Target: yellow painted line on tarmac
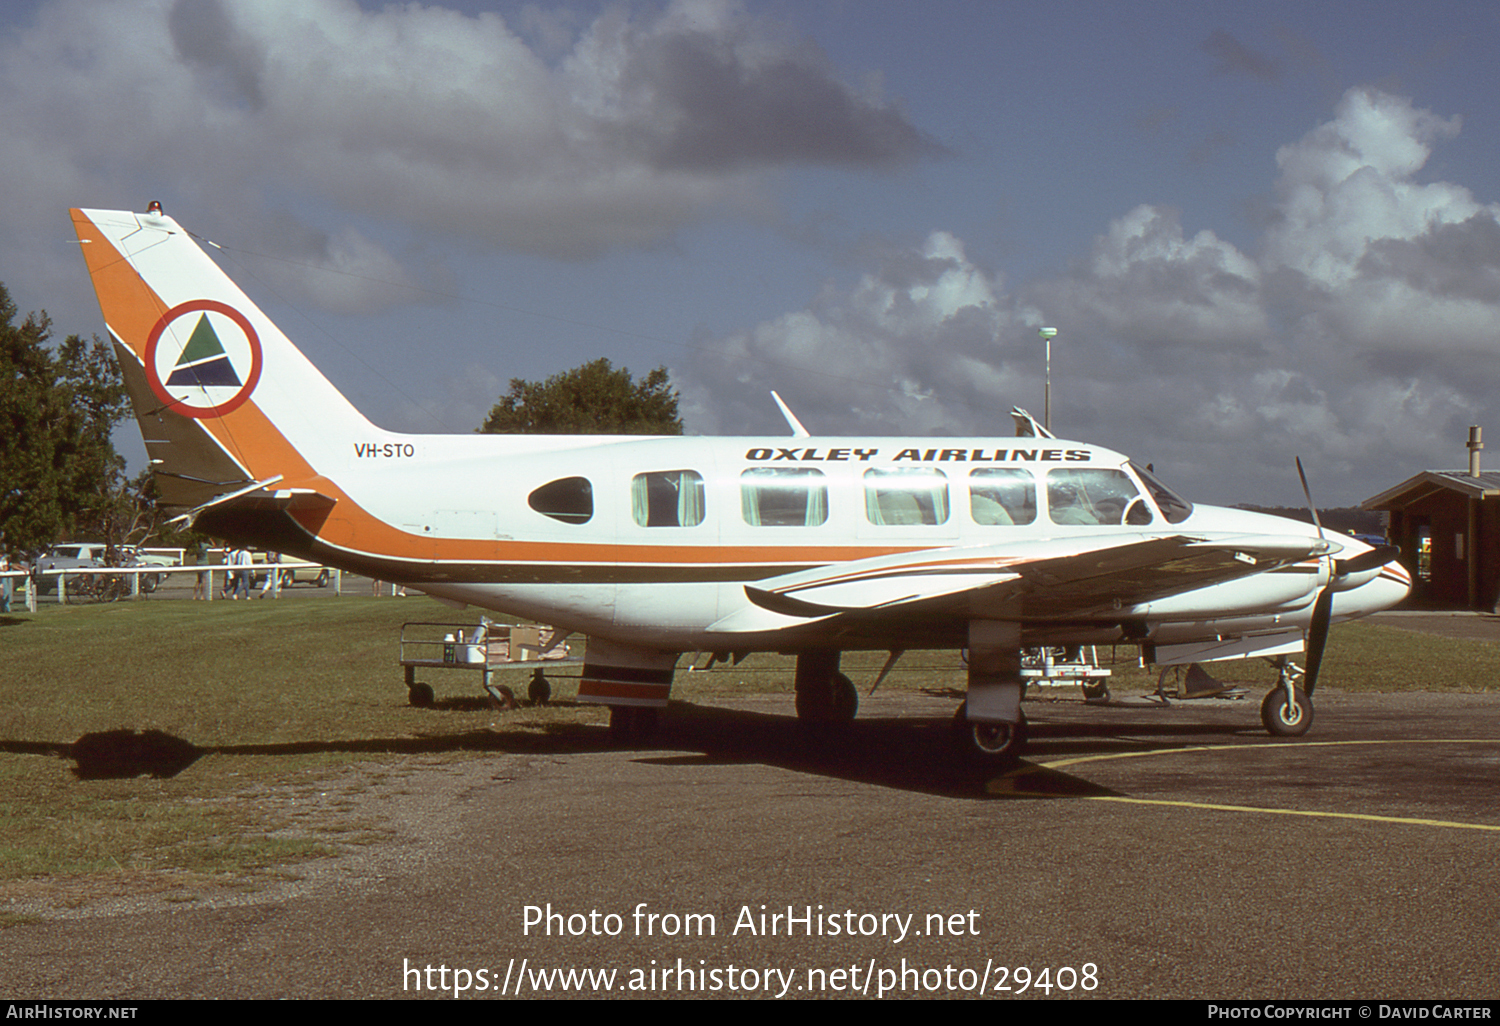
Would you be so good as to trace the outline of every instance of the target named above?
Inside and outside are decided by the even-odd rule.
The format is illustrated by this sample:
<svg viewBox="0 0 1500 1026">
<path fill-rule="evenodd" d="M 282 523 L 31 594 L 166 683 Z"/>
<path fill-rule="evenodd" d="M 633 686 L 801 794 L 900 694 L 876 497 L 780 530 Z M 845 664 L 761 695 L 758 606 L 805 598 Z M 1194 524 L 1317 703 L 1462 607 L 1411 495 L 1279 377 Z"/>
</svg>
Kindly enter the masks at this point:
<svg viewBox="0 0 1500 1026">
<path fill-rule="evenodd" d="M 1296 748 L 1391 745 L 1452 744 L 1500 744 L 1500 739 L 1394 739 L 1304 742 L 1269 742 L 1229 745 L 1204 745 L 1166 748 L 1094 755 L 1036 763 L 1037 767 L 1057 770 L 1090 762 L 1171 755 L 1183 753 Z"/>
<path fill-rule="evenodd" d="M 1500 832 L 1500 825 L 1476 824 L 1440 820 L 1307 810 L 1298 810 L 1151 799 L 1142 799 L 1119 796 L 1086 796 L 1084 800 L 1133 804 L 1170 806 L 1221 811 L 1357 820 L 1385 823 L 1453 828 L 1494 832 Z"/>
<path fill-rule="evenodd" d="M 1040 769 L 1056 771 L 1092 762 L 1193 753 L 1275 748 L 1298 748 L 1383 745 L 1500 744 L 1497 739 L 1386 739 L 1380 740 L 1263 743 L 1232 745 L 1204 745 L 1085 756 L 1035 763 L 1032 770 L 1021 770 L 998 778 L 986 786 L 990 793 L 1028 794 L 1015 786 L 1030 772 Z M 1430 819 L 1310 810 L 1299 810 L 1160 799 L 1090 795 L 1079 796 L 1080 800 L 1199 809 L 1219 811 L 1351 820 L 1484 831 L 1500 833 L 1500 825 L 1482 824 Z M 1055 797 L 1037 792 L 1036 797 Z"/>
</svg>

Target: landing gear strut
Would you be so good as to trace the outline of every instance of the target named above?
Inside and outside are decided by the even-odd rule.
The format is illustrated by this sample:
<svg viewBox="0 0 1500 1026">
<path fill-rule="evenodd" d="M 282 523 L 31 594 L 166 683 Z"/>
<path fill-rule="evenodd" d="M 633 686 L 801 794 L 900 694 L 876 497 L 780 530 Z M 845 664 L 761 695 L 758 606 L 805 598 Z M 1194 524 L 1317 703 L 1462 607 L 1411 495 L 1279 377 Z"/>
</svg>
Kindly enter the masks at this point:
<svg viewBox="0 0 1500 1026">
<path fill-rule="evenodd" d="M 1022 670 L 1021 629 L 1016 621 L 976 621 L 969 624 L 967 697 L 955 716 L 955 725 L 960 727 L 971 756 L 990 764 L 1009 764 L 1017 760 L 1027 741 L 1026 719 L 1021 709 L 1025 686 Z"/>
</svg>

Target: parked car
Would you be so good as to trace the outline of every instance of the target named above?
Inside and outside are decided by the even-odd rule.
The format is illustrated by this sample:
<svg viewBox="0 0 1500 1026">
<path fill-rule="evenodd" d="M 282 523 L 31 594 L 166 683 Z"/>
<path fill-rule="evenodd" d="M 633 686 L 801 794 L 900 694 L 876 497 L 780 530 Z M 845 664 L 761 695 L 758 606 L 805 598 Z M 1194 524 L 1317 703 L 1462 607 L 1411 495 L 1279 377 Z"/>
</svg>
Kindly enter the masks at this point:
<svg viewBox="0 0 1500 1026">
<path fill-rule="evenodd" d="M 106 558 L 107 546 L 103 543 L 73 543 L 56 544 L 36 559 L 33 571 L 64 570 L 79 568 L 95 568 L 107 566 Z M 99 575 L 65 575 L 67 588 L 71 591 L 94 591 Z M 146 566 L 136 555 L 133 547 L 123 547 L 119 566 Z M 141 574 L 140 579 L 140 591 L 153 592 L 160 583 L 161 575 Z M 58 575 L 39 576 L 38 591 L 44 593 L 56 591 Z"/>
<path fill-rule="evenodd" d="M 299 562 L 294 563 L 282 562 L 280 572 L 280 587 L 287 588 L 299 583 L 312 585 L 321 588 L 327 585 L 329 578 L 329 571 L 327 567 Z"/>
</svg>

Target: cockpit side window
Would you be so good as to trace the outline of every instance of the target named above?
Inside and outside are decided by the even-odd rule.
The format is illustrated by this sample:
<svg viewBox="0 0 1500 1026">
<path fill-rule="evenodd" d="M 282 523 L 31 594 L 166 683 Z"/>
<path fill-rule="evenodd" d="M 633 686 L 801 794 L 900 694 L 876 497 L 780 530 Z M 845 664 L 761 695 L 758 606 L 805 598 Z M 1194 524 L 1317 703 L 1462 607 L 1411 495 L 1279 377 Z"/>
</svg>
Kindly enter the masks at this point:
<svg viewBox="0 0 1500 1026">
<path fill-rule="evenodd" d="M 936 469 L 921 467 L 866 470 L 864 477 L 867 519 L 874 525 L 939 525 L 948 520 L 948 496 L 946 476 Z"/>
<path fill-rule="evenodd" d="M 692 527 L 702 523 L 705 515 L 703 477 L 691 469 L 638 474 L 632 480 L 631 496 L 633 518 L 638 525 L 645 527 Z"/>
<path fill-rule="evenodd" d="M 985 467 L 971 471 L 969 484 L 971 517 L 976 524 L 988 526 L 997 525 L 1022 525 L 1034 523 L 1037 513 L 1036 481 L 1029 471 L 1022 469 Z"/>
<path fill-rule="evenodd" d="M 1048 509 L 1051 520 L 1058 525 L 1118 525 L 1145 526 L 1154 522 L 1155 516 L 1146 500 L 1129 476 L 1123 470 L 1107 469 L 1054 469 L 1047 474 Z"/>
<path fill-rule="evenodd" d="M 753 526 L 819 526 L 827 521 L 828 509 L 826 480 L 821 471 L 811 468 L 754 467 L 743 472 L 741 476 L 742 515 L 746 523 Z"/>
<path fill-rule="evenodd" d="M 1193 504 L 1178 495 L 1164 484 L 1149 470 L 1132 463 L 1129 465 L 1145 485 L 1165 519 L 1172 524 L 1180 523 L 1189 518 L 1193 511 Z"/>
<path fill-rule="evenodd" d="M 584 477 L 569 477 L 552 481 L 533 490 L 528 497 L 528 503 L 532 509 L 546 516 L 564 523 L 575 524 L 585 523 L 591 519 L 594 511 L 591 482 Z"/>
</svg>

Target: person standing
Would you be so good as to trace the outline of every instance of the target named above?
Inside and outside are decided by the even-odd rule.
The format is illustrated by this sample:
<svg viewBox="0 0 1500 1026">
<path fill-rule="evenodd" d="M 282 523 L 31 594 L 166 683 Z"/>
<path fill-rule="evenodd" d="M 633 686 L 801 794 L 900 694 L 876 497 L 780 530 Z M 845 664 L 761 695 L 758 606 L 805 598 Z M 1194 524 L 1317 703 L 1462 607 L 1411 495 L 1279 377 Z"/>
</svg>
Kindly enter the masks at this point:
<svg viewBox="0 0 1500 1026">
<path fill-rule="evenodd" d="M 250 551 L 242 546 L 234 550 L 231 561 L 235 567 L 232 599 L 237 600 L 242 596 L 248 601 L 250 593 L 253 560 Z"/>
<path fill-rule="evenodd" d="M 258 598 L 265 598 L 268 592 L 274 595 L 279 594 L 279 582 L 276 578 L 280 571 L 279 566 L 281 560 L 281 554 L 277 552 L 267 553 L 266 560 L 267 574 L 258 594 Z"/>
<path fill-rule="evenodd" d="M 206 543 L 200 542 L 185 553 L 186 565 L 201 566 L 207 561 Z M 193 600 L 204 600 L 207 596 L 205 581 L 205 572 L 201 571 L 193 574 Z M 211 576 L 210 570 L 207 576 Z"/>
</svg>

